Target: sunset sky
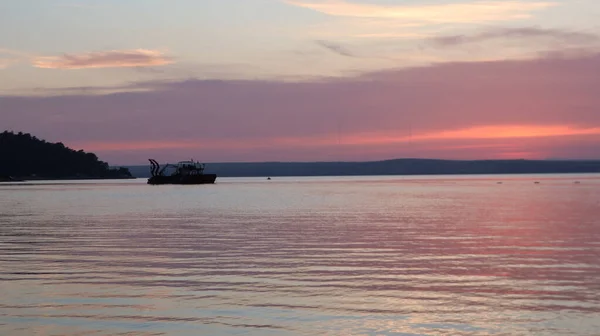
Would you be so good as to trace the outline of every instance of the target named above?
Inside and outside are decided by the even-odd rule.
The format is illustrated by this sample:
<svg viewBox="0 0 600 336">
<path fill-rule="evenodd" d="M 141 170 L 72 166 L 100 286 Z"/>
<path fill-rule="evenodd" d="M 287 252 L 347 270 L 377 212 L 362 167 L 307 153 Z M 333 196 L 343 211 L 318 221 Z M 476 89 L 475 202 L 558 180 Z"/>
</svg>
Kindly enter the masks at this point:
<svg viewBox="0 0 600 336">
<path fill-rule="evenodd" d="M 0 0 L 0 130 L 26 131 L 40 138 L 95 153 L 110 164 L 146 164 L 149 157 L 163 162 L 193 158 L 204 162 L 373 160 L 407 157 L 460 159 L 547 158 L 600 159 L 600 0 L 117 0 Z"/>
</svg>

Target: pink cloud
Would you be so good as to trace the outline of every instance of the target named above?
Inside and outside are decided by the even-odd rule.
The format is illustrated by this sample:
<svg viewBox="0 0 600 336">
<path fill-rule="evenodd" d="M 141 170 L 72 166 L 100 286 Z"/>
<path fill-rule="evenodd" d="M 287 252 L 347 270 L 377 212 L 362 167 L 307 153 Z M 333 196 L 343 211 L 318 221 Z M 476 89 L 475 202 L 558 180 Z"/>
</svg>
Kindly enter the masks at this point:
<svg viewBox="0 0 600 336">
<path fill-rule="evenodd" d="M 0 59 L 0 70 L 3 69 L 7 68 L 11 65 L 19 61 L 15 59 L 1 58 Z"/>
<path fill-rule="evenodd" d="M 65 54 L 61 56 L 41 57 L 36 57 L 32 62 L 35 67 L 49 69 L 77 69 L 100 68 L 136 67 L 159 66 L 167 65 L 174 62 L 173 59 L 164 55 L 158 51 L 142 49 L 134 50 L 120 50 L 101 52 L 93 52 L 78 54 Z"/>
<path fill-rule="evenodd" d="M 460 63 L 373 73 L 359 77 L 310 82 L 222 81 L 195 80 L 176 83 L 144 83 L 131 88 L 150 91 L 95 95 L 78 95 L 43 97 L 0 97 L 0 123 L 5 127 L 33 133 L 40 137 L 98 152 L 102 158 L 114 163 L 144 163 L 148 155 L 157 159 L 192 156 L 207 161 L 317 160 L 356 160 L 400 157 L 493 158 L 518 156 L 599 158 L 600 97 L 597 93 L 600 79 L 594 70 L 600 68 L 600 55 L 588 55 L 575 58 L 551 58 L 527 61 Z"/>
<path fill-rule="evenodd" d="M 26 53 L 16 50 L 0 48 L 0 70 L 5 69 L 11 66 L 29 58 L 31 56 Z"/>
</svg>

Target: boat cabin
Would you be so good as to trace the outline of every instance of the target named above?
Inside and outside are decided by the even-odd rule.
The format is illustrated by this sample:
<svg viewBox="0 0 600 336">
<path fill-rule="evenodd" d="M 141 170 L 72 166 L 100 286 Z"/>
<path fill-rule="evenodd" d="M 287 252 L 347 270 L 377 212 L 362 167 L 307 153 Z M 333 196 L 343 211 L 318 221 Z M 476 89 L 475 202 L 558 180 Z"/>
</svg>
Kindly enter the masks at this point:
<svg viewBox="0 0 600 336">
<path fill-rule="evenodd" d="M 203 174 L 205 166 L 205 164 L 202 164 L 198 162 L 190 161 L 181 161 L 177 163 L 176 168 L 176 173 L 174 174 L 181 175 L 199 175 Z"/>
</svg>

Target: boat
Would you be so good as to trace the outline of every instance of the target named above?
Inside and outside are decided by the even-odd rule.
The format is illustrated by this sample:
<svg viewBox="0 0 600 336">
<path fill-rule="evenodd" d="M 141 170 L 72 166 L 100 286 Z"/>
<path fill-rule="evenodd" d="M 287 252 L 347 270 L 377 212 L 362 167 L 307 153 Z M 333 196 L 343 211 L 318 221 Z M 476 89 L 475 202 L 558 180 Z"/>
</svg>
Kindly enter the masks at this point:
<svg viewBox="0 0 600 336">
<path fill-rule="evenodd" d="M 186 185 L 209 184 L 214 184 L 218 175 L 215 174 L 204 174 L 205 165 L 193 160 L 187 161 L 181 161 L 176 164 L 168 164 L 168 163 L 161 168 L 160 164 L 154 159 L 149 159 L 152 166 L 151 171 L 152 176 L 149 178 L 147 183 L 152 185 L 175 184 Z M 169 175 L 165 174 L 168 168 L 172 168 L 175 170 Z"/>
</svg>

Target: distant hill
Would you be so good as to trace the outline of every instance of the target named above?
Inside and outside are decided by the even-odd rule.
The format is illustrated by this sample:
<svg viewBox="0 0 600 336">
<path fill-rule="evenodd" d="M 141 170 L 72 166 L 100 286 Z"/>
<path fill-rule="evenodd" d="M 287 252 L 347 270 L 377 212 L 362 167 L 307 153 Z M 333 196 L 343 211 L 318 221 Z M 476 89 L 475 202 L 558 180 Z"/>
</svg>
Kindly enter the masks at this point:
<svg viewBox="0 0 600 336">
<path fill-rule="evenodd" d="M 249 177 L 272 176 L 349 176 L 372 175 L 438 175 L 461 174 L 522 174 L 545 173 L 600 173 L 600 160 L 590 161 L 576 161 L 558 160 L 554 161 L 542 160 L 479 160 L 471 161 L 420 159 L 396 159 L 394 160 L 363 162 L 274 162 L 252 163 L 211 163 L 206 165 L 206 173 L 216 173 L 220 177 Z M 150 165 L 147 166 L 126 166 L 135 177 L 150 177 Z"/>
<path fill-rule="evenodd" d="M 87 153 L 81 150 L 76 151 L 65 146 L 61 143 L 50 143 L 25 133 L 15 133 L 6 131 L 0 134 L 0 180 L 33 179 L 82 179 L 87 178 L 91 179 L 106 178 L 133 178 L 127 168 L 110 169 L 106 162 L 100 161 L 94 153 Z"/>
</svg>

